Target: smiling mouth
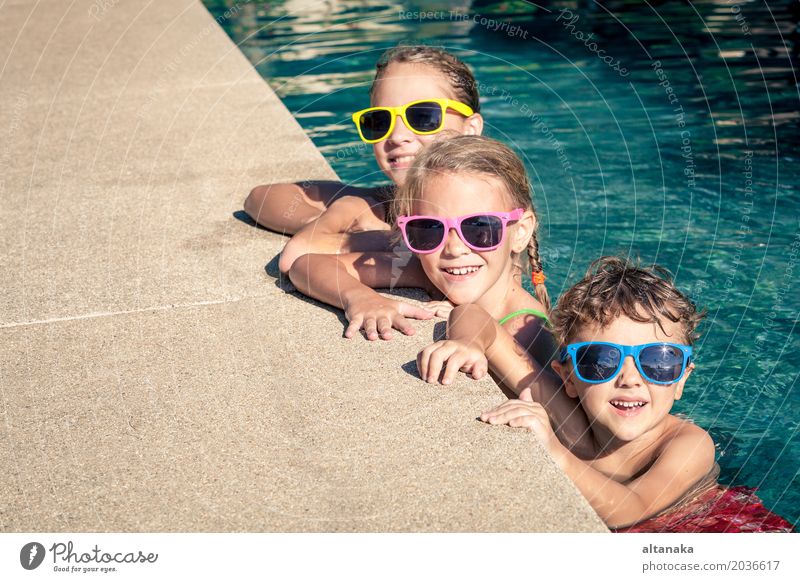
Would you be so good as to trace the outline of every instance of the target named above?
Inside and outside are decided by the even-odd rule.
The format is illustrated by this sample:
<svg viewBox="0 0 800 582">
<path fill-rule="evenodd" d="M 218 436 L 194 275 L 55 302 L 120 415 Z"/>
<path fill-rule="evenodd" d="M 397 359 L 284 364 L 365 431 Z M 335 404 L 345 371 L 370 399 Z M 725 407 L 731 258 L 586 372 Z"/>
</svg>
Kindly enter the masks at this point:
<svg viewBox="0 0 800 582">
<path fill-rule="evenodd" d="M 470 266 L 468 267 L 441 268 L 441 270 L 446 273 L 450 275 L 457 276 L 463 276 L 471 274 L 476 272 L 480 270 L 481 266 Z"/>
<path fill-rule="evenodd" d="M 388 158 L 390 165 L 395 166 L 406 166 L 410 165 L 413 161 L 415 157 L 414 155 L 404 155 L 406 156 L 392 157 Z"/>
<path fill-rule="evenodd" d="M 648 403 L 644 401 L 613 400 L 609 402 L 609 403 L 620 416 L 632 416 L 638 414 Z"/>
</svg>

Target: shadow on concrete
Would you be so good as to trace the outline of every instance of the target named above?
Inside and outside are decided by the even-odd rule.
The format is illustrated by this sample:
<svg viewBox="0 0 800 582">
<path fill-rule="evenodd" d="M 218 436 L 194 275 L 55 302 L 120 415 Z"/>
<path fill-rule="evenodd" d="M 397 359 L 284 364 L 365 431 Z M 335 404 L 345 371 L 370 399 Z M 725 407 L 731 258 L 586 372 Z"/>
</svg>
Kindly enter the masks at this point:
<svg viewBox="0 0 800 582">
<path fill-rule="evenodd" d="M 435 342 L 446 339 L 447 323 L 446 321 L 439 321 L 434 325 L 432 341 Z"/>
<path fill-rule="evenodd" d="M 260 225 L 253 220 L 244 210 L 240 210 L 231 214 L 236 219 L 248 225 L 256 228 L 262 230 L 269 232 L 274 232 L 269 229 Z M 281 235 L 284 233 L 276 233 Z"/>
<path fill-rule="evenodd" d="M 335 315 L 343 326 L 342 336 L 349 323 L 342 310 L 306 296 L 296 289 L 287 275 L 283 274 L 279 268 L 280 253 L 278 253 L 264 267 L 266 275 L 274 280 L 275 285 L 285 293 L 290 294 L 307 303 L 321 308 Z M 396 289 L 380 289 L 381 292 L 400 301 L 414 300 L 419 301 L 431 300 L 423 290 L 414 288 L 398 288 Z M 442 321 L 435 324 L 432 340 L 434 342 L 445 338 L 446 332 L 446 322 Z M 241 214 L 244 218 L 237 216 L 238 219 L 260 228 L 245 212 L 238 212 L 233 215 Z"/>
<path fill-rule="evenodd" d="M 342 325 L 342 337 L 346 328 L 349 323 L 342 310 L 327 304 L 323 303 L 305 295 L 296 289 L 287 276 L 280 272 L 278 265 L 280 254 L 274 257 L 265 265 L 264 269 L 267 276 L 273 279 L 276 287 L 302 301 L 320 308 L 336 316 Z"/>
<path fill-rule="evenodd" d="M 422 379 L 419 373 L 416 360 L 412 360 L 400 366 L 403 371 L 417 379 L 422 380 Z"/>
<path fill-rule="evenodd" d="M 276 284 L 283 289 L 283 285 L 291 285 L 291 290 L 295 289 L 288 277 L 281 273 L 279 266 L 280 253 L 277 253 L 265 266 L 265 271 L 268 276 L 276 279 Z"/>
</svg>

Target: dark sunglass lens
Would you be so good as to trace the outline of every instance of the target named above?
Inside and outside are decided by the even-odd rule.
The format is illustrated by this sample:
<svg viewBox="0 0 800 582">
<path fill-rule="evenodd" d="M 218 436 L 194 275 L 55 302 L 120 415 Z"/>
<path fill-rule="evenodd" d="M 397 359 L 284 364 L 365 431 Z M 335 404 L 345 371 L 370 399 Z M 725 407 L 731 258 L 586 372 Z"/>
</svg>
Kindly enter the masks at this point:
<svg viewBox="0 0 800 582">
<path fill-rule="evenodd" d="M 464 220 L 461 224 L 461 230 L 466 242 L 477 248 L 491 248 L 499 245 L 502 238 L 503 228 L 502 220 L 494 216 L 475 216 Z"/>
<path fill-rule="evenodd" d="M 385 137 L 388 132 L 391 122 L 392 117 L 390 112 L 385 110 L 377 110 L 367 112 L 360 117 L 359 122 L 362 135 L 369 140 L 376 140 Z"/>
<path fill-rule="evenodd" d="M 586 380 L 591 381 L 605 381 L 612 377 L 619 367 L 621 353 L 618 349 L 611 346 L 596 344 L 580 347 L 577 352 L 577 368 L 580 376 Z"/>
<path fill-rule="evenodd" d="M 436 248 L 442 241 L 444 237 L 444 225 L 441 221 L 433 219 L 415 219 L 408 222 L 405 227 L 409 245 L 411 250 L 424 251 L 428 251 Z"/>
<path fill-rule="evenodd" d="M 656 382 L 669 383 L 676 381 L 680 378 L 683 367 L 683 355 L 680 349 L 673 346 L 664 345 L 662 346 L 651 346 L 643 349 L 639 355 L 639 362 L 643 373 L 651 380 Z"/>
<path fill-rule="evenodd" d="M 406 110 L 406 118 L 413 129 L 423 132 L 431 132 L 440 128 L 443 120 L 442 111 L 442 107 L 436 103 L 432 102 L 422 102 L 409 106 Z"/>
</svg>

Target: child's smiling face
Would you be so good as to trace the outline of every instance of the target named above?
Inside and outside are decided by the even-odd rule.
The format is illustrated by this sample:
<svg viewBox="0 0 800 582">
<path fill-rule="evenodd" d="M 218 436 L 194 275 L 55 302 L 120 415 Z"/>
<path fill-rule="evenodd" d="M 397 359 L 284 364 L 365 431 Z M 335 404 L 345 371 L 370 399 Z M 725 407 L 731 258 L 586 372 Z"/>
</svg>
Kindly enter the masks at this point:
<svg viewBox="0 0 800 582">
<path fill-rule="evenodd" d="M 513 278 L 512 252 L 519 253 L 526 247 L 534 222 L 533 214 L 528 210 L 520 221 L 509 223 L 503 244 L 495 250 L 484 252 L 473 251 L 461 239 L 455 230 L 451 229 L 443 246 L 435 252 L 417 255 L 428 278 L 454 304 L 478 303 L 490 313 L 503 308 L 503 302 Z M 511 197 L 499 180 L 491 176 L 461 173 L 457 175 L 447 173 L 431 177 L 425 181 L 422 199 L 412 202 L 413 215 L 457 217 L 485 212 L 508 212 L 513 210 Z"/>
<path fill-rule="evenodd" d="M 567 394 L 578 398 L 599 442 L 606 442 L 614 438 L 623 442 L 633 441 L 658 429 L 667 418 L 675 400 L 680 399 L 684 385 L 695 365 L 689 363 L 682 378 L 673 384 L 665 385 L 650 383 L 643 379 L 633 359 L 630 355 L 625 359 L 618 375 L 607 382 L 596 384 L 583 383 L 575 375 L 571 358 L 564 363 L 554 362 L 553 367 L 559 374 L 564 382 Z M 681 323 L 662 319 L 663 332 L 659 324 L 638 322 L 622 314 L 603 329 L 597 325 L 583 326 L 568 342 L 575 343 L 594 341 L 615 343 L 623 345 L 639 345 L 659 342 L 685 344 Z"/>
<path fill-rule="evenodd" d="M 395 62 L 389 65 L 381 79 L 377 82 L 372 101 L 372 107 L 391 107 L 404 105 L 411 102 L 433 98 L 443 98 L 457 100 L 453 90 L 445 76 L 434 68 L 424 64 L 402 63 Z M 442 132 L 428 135 L 418 135 L 408 129 L 401 118 L 397 117 L 393 131 L 386 139 L 373 144 L 374 155 L 381 170 L 396 184 L 401 185 L 418 152 L 437 139 L 442 138 Z M 468 118 L 448 109 L 442 131 L 454 131 L 460 134 L 479 135 L 482 129 L 482 119 L 479 113 Z"/>
</svg>

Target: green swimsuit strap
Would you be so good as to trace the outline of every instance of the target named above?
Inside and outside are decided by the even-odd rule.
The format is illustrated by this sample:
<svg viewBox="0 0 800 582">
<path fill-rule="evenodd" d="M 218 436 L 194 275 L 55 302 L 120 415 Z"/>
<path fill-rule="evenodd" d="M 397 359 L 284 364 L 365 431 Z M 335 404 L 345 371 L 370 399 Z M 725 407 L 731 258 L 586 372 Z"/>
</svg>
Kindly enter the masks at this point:
<svg viewBox="0 0 800 582">
<path fill-rule="evenodd" d="M 527 314 L 531 314 L 536 316 L 544 320 L 545 324 L 549 327 L 550 323 L 548 316 L 543 312 L 539 310 L 535 309 L 523 309 L 511 313 L 501 319 L 498 323 L 502 325 L 518 315 Z"/>
</svg>

